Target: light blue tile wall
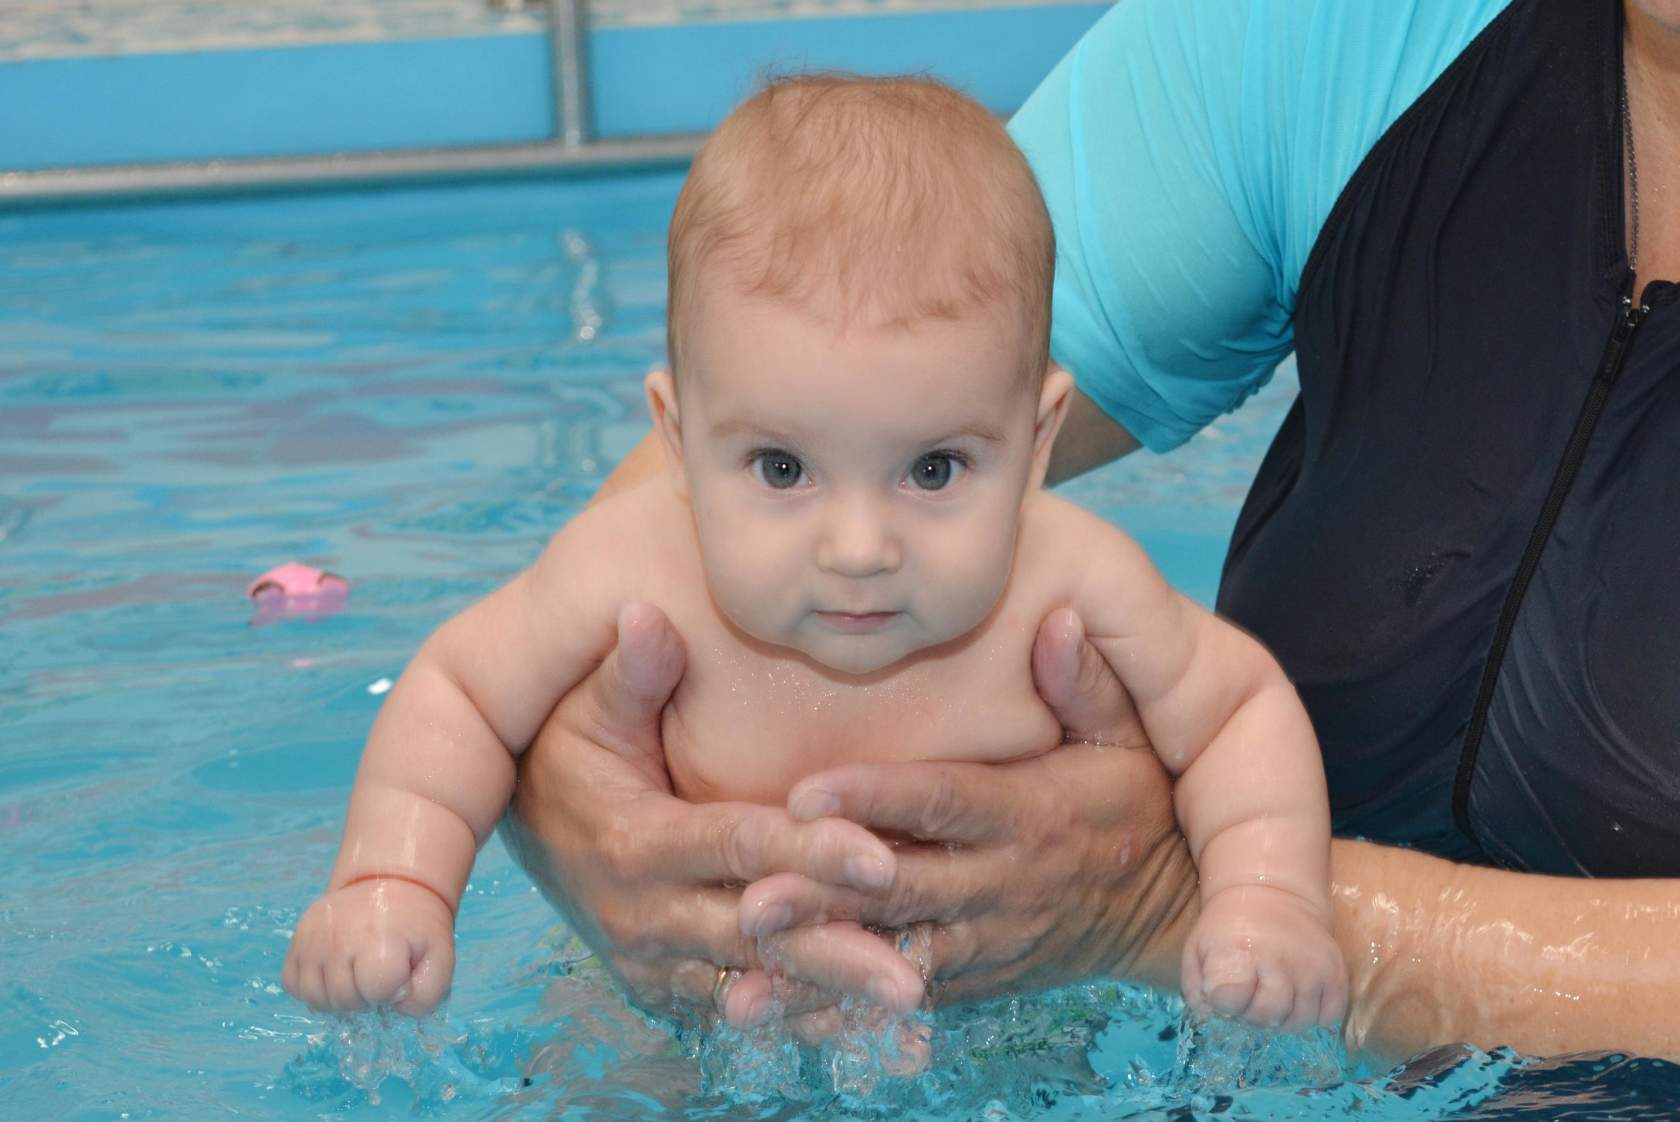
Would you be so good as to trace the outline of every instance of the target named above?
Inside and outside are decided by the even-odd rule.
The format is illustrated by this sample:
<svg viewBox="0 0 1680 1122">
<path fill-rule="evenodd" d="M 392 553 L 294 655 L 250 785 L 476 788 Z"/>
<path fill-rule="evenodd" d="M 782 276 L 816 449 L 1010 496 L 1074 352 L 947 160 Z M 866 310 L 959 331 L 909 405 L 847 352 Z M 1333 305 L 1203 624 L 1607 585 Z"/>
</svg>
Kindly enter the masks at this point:
<svg viewBox="0 0 1680 1122">
<path fill-rule="evenodd" d="M 534 141 L 553 135 L 548 43 L 544 35 L 517 35 L 6 62 L 0 71 L 0 170 Z M 599 29 L 589 35 L 595 125 L 599 136 L 705 131 L 767 72 L 826 66 L 878 72 L 928 71 L 959 84 L 999 113 L 1012 110 L 1107 5 L 1077 3 L 1045 6 Z"/>
</svg>

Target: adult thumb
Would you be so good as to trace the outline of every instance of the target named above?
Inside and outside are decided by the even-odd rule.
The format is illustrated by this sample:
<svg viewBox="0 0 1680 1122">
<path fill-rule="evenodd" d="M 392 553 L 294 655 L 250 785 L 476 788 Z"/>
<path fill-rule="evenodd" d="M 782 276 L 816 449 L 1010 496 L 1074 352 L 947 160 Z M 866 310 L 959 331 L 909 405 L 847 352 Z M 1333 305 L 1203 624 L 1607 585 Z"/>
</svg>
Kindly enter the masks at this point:
<svg viewBox="0 0 1680 1122">
<path fill-rule="evenodd" d="M 1036 689 L 1063 727 L 1066 742 L 1111 744 L 1134 739 L 1140 724 L 1132 700 L 1101 653 L 1086 640 L 1082 622 L 1074 610 L 1065 608 L 1051 612 L 1039 627 L 1032 653 L 1032 671 Z"/>
<path fill-rule="evenodd" d="M 639 765 L 649 764 L 664 784 L 665 773 L 660 724 L 661 714 L 686 669 L 686 653 L 681 639 L 663 612 L 647 603 L 631 603 L 622 608 L 617 621 L 618 644 L 583 688 L 589 691 L 596 742 Z"/>
</svg>

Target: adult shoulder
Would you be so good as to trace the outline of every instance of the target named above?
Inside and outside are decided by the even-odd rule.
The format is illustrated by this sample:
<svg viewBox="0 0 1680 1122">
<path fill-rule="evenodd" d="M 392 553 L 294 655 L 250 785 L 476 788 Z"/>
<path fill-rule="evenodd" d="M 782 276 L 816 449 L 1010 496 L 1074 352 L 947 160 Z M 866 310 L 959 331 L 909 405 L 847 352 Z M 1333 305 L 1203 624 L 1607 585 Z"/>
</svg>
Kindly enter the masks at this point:
<svg viewBox="0 0 1680 1122">
<path fill-rule="evenodd" d="M 1291 321 L 1299 278 L 1320 229 L 1346 183 L 1381 136 L 1513 0 L 1270 0 L 1197 4 L 1174 0 L 1120 0 L 1077 44 L 1026 103 L 1010 127 L 1039 177 L 1057 231 L 1058 260 L 1051 350 L 1088 396 L 1144 444 L 1158 451 L 1174 447 L 1263 384 L 1293 345 Z"/>
</svg>

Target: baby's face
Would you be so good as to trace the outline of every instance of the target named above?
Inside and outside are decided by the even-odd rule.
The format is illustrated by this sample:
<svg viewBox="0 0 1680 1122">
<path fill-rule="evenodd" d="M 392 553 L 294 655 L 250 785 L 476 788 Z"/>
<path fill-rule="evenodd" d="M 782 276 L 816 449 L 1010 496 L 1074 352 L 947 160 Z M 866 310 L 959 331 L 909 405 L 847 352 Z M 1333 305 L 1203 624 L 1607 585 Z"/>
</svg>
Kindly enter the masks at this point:
<svg viewBox="0 0 1680 1122">
<path fill-rule="evenodd" d="M 669 378 L 650 377 L 652 405 L 668 450 L 680 456 L 680 479 L 691 501 L 707 581 L 716 605 L 742 630 L 765 643 L 794 648 L 832 669 L 859 676 L 890 667 L 914 652 L 959 638 L 974 629 L 996 606 L 1010 578 L 1023 495 L 1040 482 L 1069 383 L 1062 374 L 1044 386 L 1023 371 L 1023 326 L 997 309 L 958 321 L 929 321 L 910 329 L 849 329 L 843 334 L 775 301 L 708 291 L 688 333 L 681 399 L 672 407 Z"/>
</svg>

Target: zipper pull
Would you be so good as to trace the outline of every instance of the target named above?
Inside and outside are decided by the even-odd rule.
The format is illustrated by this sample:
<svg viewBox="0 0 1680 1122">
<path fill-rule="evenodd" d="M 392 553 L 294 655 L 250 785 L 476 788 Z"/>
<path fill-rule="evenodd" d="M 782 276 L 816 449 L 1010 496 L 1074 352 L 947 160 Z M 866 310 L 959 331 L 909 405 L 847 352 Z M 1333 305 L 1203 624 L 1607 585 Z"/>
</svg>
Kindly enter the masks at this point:
<svg viewBox="0 0 1680 1122">
<path fill-rule="evenodd" d="M 1600 369 L 1605 381 L 1614 382 L 1620 374 L 1626 349 L 1635 331 L 1644 317 L 1649 311 L 1649 305 L 1634 306 L 1631 294 L 1624 294 L 1621 298 L 1620 314 L 1614 325 L 1605 356 Z"/>
</svg>

